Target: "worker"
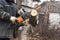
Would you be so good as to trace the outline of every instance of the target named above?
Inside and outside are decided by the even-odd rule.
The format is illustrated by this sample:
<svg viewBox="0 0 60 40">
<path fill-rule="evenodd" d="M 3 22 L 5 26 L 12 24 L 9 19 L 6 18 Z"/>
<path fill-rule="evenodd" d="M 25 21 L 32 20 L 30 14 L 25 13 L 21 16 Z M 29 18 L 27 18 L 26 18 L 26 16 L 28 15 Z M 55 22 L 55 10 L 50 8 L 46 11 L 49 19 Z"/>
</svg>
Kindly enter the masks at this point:
<svg viewBox="0 0 60 40">
<path fill-rule="evenodd" d="M 24 14 L 18 17 L 19 14 L 18 12 L 18 9 L 15 4 L 15 5 L 14 0 L 0 0 L 0 40 L 10 40 L 10 38 L 13 38 L 13 27 L 15 26 L 11 24 L 11 22 L 14 23 L 16 19 L 18 23 L 19 22 L 19 23 L 25 20 L 28 17 L 30 16 L 28 14 L 26 15 L 26 14 Z M 33 15 L 34 16 L 34 15 Z M 18 18 L 17 17 L 18 17 Z"/>
<path fill-rule="evenodd" d="M 10 38 L 13 38 L 13 27 L 11 23 L 12 22 L 13 22 L 18 18 L 16 18 L 18 10 L 15 4 L 14 5 L 14 0 L 0 0 L 0 40 L 10 40 Z"/>
</svg>

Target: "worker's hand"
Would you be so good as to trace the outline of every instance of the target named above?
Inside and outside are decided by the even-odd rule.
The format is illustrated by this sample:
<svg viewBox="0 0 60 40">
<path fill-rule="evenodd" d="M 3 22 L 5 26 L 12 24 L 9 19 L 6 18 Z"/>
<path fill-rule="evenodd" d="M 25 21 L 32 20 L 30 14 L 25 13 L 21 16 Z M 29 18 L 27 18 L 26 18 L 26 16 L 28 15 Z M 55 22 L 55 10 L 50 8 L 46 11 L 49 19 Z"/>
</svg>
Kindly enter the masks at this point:
<svg viewBox="0 0 60 40">
<path fill-rule="evenodd" d="M 35 10 L 32 10 L 31 13 L 32 16 L 37 16 L 38 14 L 39 13 Z"/>
<path fill-rule="evenodd" d="M 16 17 L 12 16 L 11 15 L 10 21 L 12 21 L 12 23 L 16 23 L 14 22 L 18 19 Z"/>
</svg>

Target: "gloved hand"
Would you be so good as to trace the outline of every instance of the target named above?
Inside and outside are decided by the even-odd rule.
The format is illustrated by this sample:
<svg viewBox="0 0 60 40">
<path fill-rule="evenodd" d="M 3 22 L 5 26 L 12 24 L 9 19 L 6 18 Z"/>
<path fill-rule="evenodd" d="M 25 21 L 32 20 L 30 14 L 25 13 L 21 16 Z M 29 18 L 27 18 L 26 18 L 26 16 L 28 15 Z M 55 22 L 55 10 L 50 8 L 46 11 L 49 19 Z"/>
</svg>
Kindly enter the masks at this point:
<svg viewBox="0 0 60 40">
<path fill-rule="evenodd" d="M 10 21 L 12 21 L 12 23 L 16 23 L 14 22 L 18 19 L 16 17 L 12 16 L 10 17 Z"/>
</svg>

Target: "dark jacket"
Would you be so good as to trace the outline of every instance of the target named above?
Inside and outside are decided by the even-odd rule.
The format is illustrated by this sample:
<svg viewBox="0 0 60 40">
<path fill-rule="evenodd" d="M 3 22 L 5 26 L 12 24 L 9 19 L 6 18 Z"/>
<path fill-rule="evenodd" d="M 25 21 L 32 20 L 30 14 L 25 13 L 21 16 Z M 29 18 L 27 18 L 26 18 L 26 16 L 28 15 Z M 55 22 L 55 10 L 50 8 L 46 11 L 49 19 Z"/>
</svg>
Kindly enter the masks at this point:
<svg viewBox="0 0 60 40">
<path fill-rule="evenodd" d="M 12 38 L 13 36 L 13 31 L 14 27 L 13 29 L 14 25 L 11 24 L 10 20 L 9 20 L 11 16 L 17 16 L 17 12 L 18 10 L 15 4 L 11 2 L 12 3 L 9 3 L 4 0 L 0 0 L 0 38 Z"/>
</svg>

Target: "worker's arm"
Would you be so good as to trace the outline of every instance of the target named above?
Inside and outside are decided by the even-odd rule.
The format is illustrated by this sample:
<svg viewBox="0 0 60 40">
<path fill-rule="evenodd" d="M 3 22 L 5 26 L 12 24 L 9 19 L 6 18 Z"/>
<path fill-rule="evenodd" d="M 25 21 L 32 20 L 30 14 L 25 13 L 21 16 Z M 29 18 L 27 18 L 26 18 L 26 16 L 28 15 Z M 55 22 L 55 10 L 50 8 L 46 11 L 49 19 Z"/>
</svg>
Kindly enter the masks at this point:
<svg viewBox="0 0 60 40">
<path fill-rule="evenodd" d="M 19 23 L 23 22 L 25 20 L 30 17 L 30 14 L 27 14 L 26 12 L 23 14 L 22 14 L 17 18 L 13 16 L 9 15 L 11 14 L 4 11 L 4 6 L 0 4 L 0 19 L 4 20 L 11 21 L 15 22 L 17 20 Z M 15 19 L 16 19 L 16 20 L 15 20 Z"/>
<path fill-rule="evenodd" d="M 0 4 L 0 20 L 12 21 L 14 21 L 16 18 L 10 15 L 11 14 L 4 11 L 4 6 Z"/>
<path fill-rule="evenodd" d="M 3 8 L 4 8 L 3 5 L 0 4 L 0 19 L 10 20 L 8 19 L 11 17 L 9 13 L 5 12 Z"/>
</svg>

